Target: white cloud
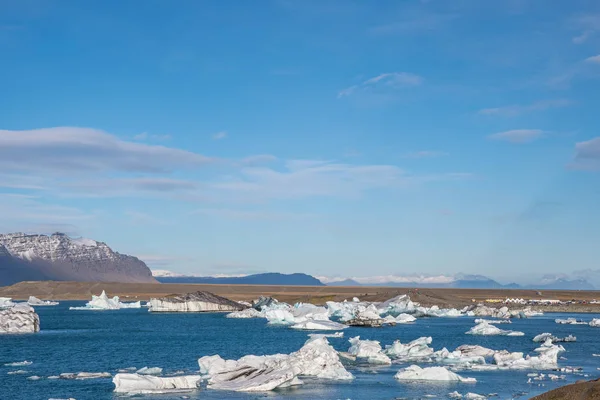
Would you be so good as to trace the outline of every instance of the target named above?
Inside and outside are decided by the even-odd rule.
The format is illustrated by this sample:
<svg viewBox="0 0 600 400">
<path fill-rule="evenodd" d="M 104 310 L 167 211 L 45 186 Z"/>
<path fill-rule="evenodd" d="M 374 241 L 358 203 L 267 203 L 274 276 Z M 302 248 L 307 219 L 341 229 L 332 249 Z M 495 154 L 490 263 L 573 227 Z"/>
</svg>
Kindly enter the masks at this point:
<svg viewBox="0 0 600 400">
<path fill-rule="evenodd" d="M 384 73 L 368 79 L 358 85 L 354 85 L 340 91 L 337 97 L 340 98 L 347 97 L 355 94 L 358 92 L 365 92 L 397 90 L 404 88 L 421 85 L 423 81 L 423 78 L 415 74 L 404 72 L 393 72 L 391 73 Z"/>
<path fill-rule="evenodd" d="M 600 55 L 598 55 L 590 57 L 585 60 L 587 62 L 596 64 L 600 64 Z"/>
<path fill-rule="evenodd" d="M 240 159 L 240 164 L 247 166 L 252 166 L 271 163 L 277 160 L 277 157 L 273 155 L 265 154 L 261 154 L 259 155 L 255 155 L 246 157 L 241 160 Z"/>
<path fill-rule="evenodd" d="M 158 134 L 153 134 L 151 135 L 146 132 L 144 132 L 133 136 L 133 139 L 136 140 L 140 141 L 147 140 L 154 140 L 161 141 L 168 140 L 172 137 L 171 136 L 167 134 L 162 135 Z"/>
<path fill-rule="evenodd" d="M 193 152 L 162 146 L 128 142 L 100 130 L 72 127 L 53 128 L 19 131 L 0 130 L 0 168 L 4 171 L 36 171 L 42 173 L 58 171 L 62 174 L 79 174 L 84 171 L 158 172 L 167 172 L 177 168 L 197 168 L 214 162 L 215 160 Z"/>
<path fill-rule="evenodd" d="M 481 109 L 478 113 L 483 115 L 498 116 L 505 116 L 512 117 L 531 112 L 540 111 L 555 108 L 566 107 L 574 103 L 570 100 L 566 99 L 552 99 L 550 100 L 543 100 L 532 103 L 528 105 L 512 105 L 500 107 Z"/>
<path fill-rule="evenodd" d="M 225 131 L 221 131 L 216 133 L 212 135 L 213 140 L 220 140 L 224 139 L 228 137 L 228 133 Z"/>
<path fill-rule="evenodd" d="M 505 141 L 513 143 L 528 143 L 536 140 L 544 136 L 544 131 L 537 129 L 518 129 L 516 130 L 512 130 L 496 133 L 488 136 L 489 139 L 494 140 Z"/>
<path fill-rule="evenodd" d="M 581 44 L 585 42 L 588 38 L 592 36 L 594 32 L 593 30 L 588 30 L 584 31 L 579 35 L 572 38 L 573 43 L 577 44 Z"/>
<path fill-rule="evenodd" d="M 445 156 L 449 155 L 448 154 L 447 152 L 438 151 L 426 150 L 404 154 L 403 158 L 414 159 L 431 158 L 435 158 Z"/>
<path fill-rule="evenodd" d="M 600 31 L 600 14 L 582 14 L 570 19 L 569 23 L 572 29 L 580 32 L 578 35 L 572 38 L 573 43 L 577 44 L 581 44 L 586 42 L 589 38 L 596 34 L 599 29 Z"/>
<path fill-rule="evenodd" d="M 600 169 L 600 136 L 587 141 L 579 142 L 575 144 L 575 158 L 573 162 L 570 166 L 575 169 L 594 170 Z"/>
</svg>

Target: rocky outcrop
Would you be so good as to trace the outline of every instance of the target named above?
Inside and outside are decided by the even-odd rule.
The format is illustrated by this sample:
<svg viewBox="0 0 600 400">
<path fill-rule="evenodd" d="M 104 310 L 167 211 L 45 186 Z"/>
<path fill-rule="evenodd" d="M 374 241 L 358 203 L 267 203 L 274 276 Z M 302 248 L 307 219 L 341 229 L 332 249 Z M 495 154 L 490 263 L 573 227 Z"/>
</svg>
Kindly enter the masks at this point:
<svg viewBox="0 0 600 400">
<path fill-rule="evenodd" d="M 196 292 L 183 295 L 175 295 L 166 297 L 159 299 L 152 299 L 148 302 L 150 306 L 149 311 L 154 312 L 225 312 L 240 311 L 248 307 L 241 304 L 209 292 L 201 291 Z"/>
<path fill-rule="evenodd" d="M 39 317 L 32 307 L 23 303 L 14 305 L 14 306 L 0 311 L 0 334 L 7 333 L 34 333 L 40 331 L 40 324 Z"/>
<path fill-rule="evenodd" d="M 12 233 L 10 234 L 0 234 L 0 285 L 7 285 L 26 280 L 92 281 L 111 282 L 150 283 L 156 282 L 146 264 L 135 257 L 114 252 L 111 248 L 104 243 L 89 239 L 75 239 L 61 233 L 57 233 L 50 235 L 30 235 L 22 233 Z"/>
</svg>

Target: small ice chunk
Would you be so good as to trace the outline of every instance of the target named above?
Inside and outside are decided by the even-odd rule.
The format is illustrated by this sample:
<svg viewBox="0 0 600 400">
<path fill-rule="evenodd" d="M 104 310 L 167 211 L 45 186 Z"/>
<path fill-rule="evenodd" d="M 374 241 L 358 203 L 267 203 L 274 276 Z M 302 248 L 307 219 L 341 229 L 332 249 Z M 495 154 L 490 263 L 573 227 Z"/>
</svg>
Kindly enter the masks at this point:
<svg viewBox="0 0 600 400">
<path fill-rule="evenodd" d="M 160 377 L 147 375 L 120 373 L 113 378 L 113 382 L 115 386 L 114 391 L 118 393 L 139 394 L 177 392 L 193 390 L 197 388 L 201 377 L 195 375 L 171 377 Z"/>
<path fill-rule="evenodd" d="M 33 375 L 26 378 L 29 380 L 40 380 L 41 378 L 42 377 L 35 375 Z"/>
<path fill-rule="evenodd" d="M 444 367 L 432 367 L 422 368 L 416 365 L 412 365 L 400 370 L 394 377 L 395 379 L 403 381 L 439 381 L 473 383 L 477 382 L 475 378 L 465 378 L 451 371 Z"/>
<path fill-rule="evenodd" d="M 456 391 L 455 391 L 448 394 L 448 397 L 452 399 L 461 399 L 463 398 L 462 394 Z"/>
<path fill-rule="evenodd" d="M 487 396 L 482 395 L 470 392 L 463 397 L 467 400 L 483 400 L 487 398 Z"/>
<path fill-rule="evenodd" d="M 475 335 L 493 335 L 514 336 L 524 336 L 523 332 L 512 331 L 499 329 L 499 328 L 484 321 L 476 325 L 466 332 L 466 334 Z"/>
<path fill-rule="evenodd" d="M 22 370 L 21 370 L 16 370 L 14 371 L 10 371 L 6 373 L 9 375 L 26 374 L 28 373 L 28 371 Z"/>
<path fill-rule="evenodd" d="M 159 367 L 144 367 L 136 371 L 137 374 L 144 375 L 158 375 L 162 374 L 163 369 Z"/>
<path fill-rule="evenodd" d="M 33 362 L 29 361 L 20 361 L 22 362 L 17 362 L 7 363 L 3 365 L 6 366 L 13 367 L 22 366 L 27 366 L 33 364 Z"/>
</svg>

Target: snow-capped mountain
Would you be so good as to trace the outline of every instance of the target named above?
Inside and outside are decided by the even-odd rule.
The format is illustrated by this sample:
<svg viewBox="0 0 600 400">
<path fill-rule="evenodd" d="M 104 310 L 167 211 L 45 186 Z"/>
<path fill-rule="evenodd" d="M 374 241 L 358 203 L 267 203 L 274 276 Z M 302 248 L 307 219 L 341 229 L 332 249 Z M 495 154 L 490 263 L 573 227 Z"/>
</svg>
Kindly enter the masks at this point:
<svg viewBox="0 0 600 400">
<path fill-rule="evenodd" d="M 82 238 L 73 238 L 61 233 L 57 233 L 50 235 L 33 235 L 21 233 L 12 233 L 8 234 L 0 234 L 0 285 L 9 285 L 22 280 L 62 280 L 85 281 L 155 283 L 150 270 L 145 263 L 135 257 L 115 252 L 103 242 Z"/>
</svg>

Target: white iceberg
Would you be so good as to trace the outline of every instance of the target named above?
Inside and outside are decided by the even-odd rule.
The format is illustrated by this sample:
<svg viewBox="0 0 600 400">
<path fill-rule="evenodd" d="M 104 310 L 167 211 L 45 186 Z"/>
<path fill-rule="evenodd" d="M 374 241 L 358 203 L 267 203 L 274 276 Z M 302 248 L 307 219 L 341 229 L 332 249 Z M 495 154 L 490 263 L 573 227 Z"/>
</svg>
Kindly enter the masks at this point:
<svg viewBox="0 0 600 400">
<path fill-rule="evenodd" d="M 541 333 L 543 334 L 536 335 L 533 339 L 534 342 L 546 342 L 547 339 L 550 339 L 553 343 L 560 342 L 574 342 L 577 340 L 575 336 L 571 335 L 569 335 L 563 338 L 560 338 L 555 336 L 550 333 Z"/>
<path fill-rule="evenodd" d="M 498 351 L 494 356 L 494 361 L 499 368 L 508 369 L 526 369 L 541 370 L 556 369 L 558 366 L 558 354 L 566 350 L 561 346 L 552 344 L 551 340 L 547 339 L 545 343 L 535 350 L 538 354 L 537 356 L 531 356 L 523 357 L 523 352 L 517 352 L 511 353 L 507 351 Z"/>
<path fill-rule="evenodd" d="M 327 320 L 306 320 L 306 321 L 295 324 L 291 326 L 292 329 L 307 330 L 330 330 L 335 331 L 349 327 L 347 326 L 333 321 Z"/>
<path fill-rule="evenodd" d="M 594 327 L 600 327 L 600 319 L 593 319 L 589 324 L 589 326 Z"/>
<path fill-rule="evenodd" d="M 432 337 L 421 337 L 403 345 L 398 339 L 391 345 L 386 346 L 384 353 L 394 360 L 402 362 L 407 362 L 428 361 L 434 352 L 434 350 L 429 346 L 432 342 Z"/>
<path fill-rule="evenodd" d="M 410 314 L 402 313 L 395 318 L 395 322 L 398 324 L 411 323 L 417 320 L 416 319 L 416 318 Z"/>
<path fill-rule="evenodd" d="M 482 395 L 470 392 L 463 397 L 467 400 L 482 400 L 487 399 L 487 396 Z"/>
<path fill-rule="evenodd" d="M 344 332 L 336 332 L 334 333 L 328 334 L 312 333 L 308 334 L 309 337 L 314 338 L 322 337 L 327 338 L 343 338 L 344 334 Z"/>
<path fill-rule="evenodd" d="M 7 309 L 0 310 L 0 334 L 5 333 L 32 333 L 40 331 L 40 323 L 39 316 L 32 307 L 24 303 L 19 303 Z"/>
<path fill-rule="evenodd" d="M 408 295 L 399 295 L 384 302 L 377 305 L 378 310 L 380 315 L 389 314 L 395 316 L 404 313 L 412 314 L 416 311 L 417 303 L 413 303 Z"/>
<path fill-rule="evenodd" d="M 462 312 L 456 309 L 441 309 L 436 305 L 430 307 L 417 307 L 414 315 L 417 317 L 459 317 L 463 315 Z"/>
<path fill-rule="evenodd" d="M 115 386 L 114 391 L 118 393 L 139 394 L 177 392 L 188 391 L 196 389 L 202 377 L 193 375 L 189 376 L 161 377 L 146 375 L 123 373 L 119 373 L 112 379 Z"/>
<path fill-rule="evenodd" d="M 344 321 L 346 323 L 350 326 L 379 327 L 383 325 L 385 321 L 379 314 L 377 309 L 374 305 L 364 306 L 359 305 L 354 311 L 351 319 Z"/>
<path fill-rule="evenodd" d="M 58 302 L 50 301 L 44 301 L 37 298 L 33 296 L 30 296 L 27 302 L 30 306 L 54 306 L 59 304 Z"/>
<path fill-rule="evenodd" d="M 3 365 L 6 366 L 13 367 L 20 366 L 28 366 L 34 363 L 30 361 L 20 361 L 22 362 L 17 362 L 7 363 Z"/>
<path fill-rule="evenodd" d="M 104 291 L 98 296 L 92 295 L 92 299 L 82 307 L 70 307 L 69 310 L 96 310 L 100 311 L 105 310 L 117 310 L 127 308 L 141 308 L 141 302 L 124 303 L 120 301 L 118 296 L 114 296 L 113 298 L 109 298 Z"/>
<path fill-rule="evenodd" d="M 144 367 L 136 371 L 137 374 L 144 375 L 161 375 L 163 370 L 162 368 L 158 367 Z"/>
<path fill-rule="evenodd" d="M 351 345 L 347 353 L 359 363 L 363 363 L 381 365 L 391 365 L 391 359 L 386 354 L 382 352 L 382 348 L 379 341 L 369 340 L 360 340 L 360 335 L 349 339 Z"/>
<path fill-rule="evenodd" d="M 87 372 L 80 372 L 78 373 L 61 373 L 57 378 L 61 379 L 65 379 L 84 380 L 92 379 L 111 378 L 112 376 L 110 373 L 106 372 L 93 373 Z"/>
<path fill-rule="evenodd" d="M 509 319 L 494 320 L 482 319 L 475 319 L 474 322 L 475 324 L 479 324 L 480 323 L 485 322 L 489 324 L 510 324 L 513 322 Z"/>
<path fill-rule="evenodd" d="M 568 318 L 566 319 L 555 319 L 555 323 L 560 324 L 583 325 L 587 324 L 585 321 L 579 320 L 575 318 Z"/>
<path fill-rule="evenodd" d="M 476 383 L 476 378 L 465 378 L 451 371 L 444 367 L 434 367 L 422 368 L 416 365 L 412 365 L 400 370 L 394 377 L 395 379 L 403 381 L 434 381 L 453 382 Z"/>
<path fill-rule="evenodd" d="M 321 335 L 309 339 L 301 349 L 288 355 L 280 354 L 265 356 L 245 356 L 238 360 L 223 360 L 219 355 L 202 357 L 198 361 L 200 373 L 208 377 L 208 388 L 222 390 L 245 391 L 267 391 L 277 388 L 300 384 L 302 383 L 298 378 L 304 376 L 321 379 L 344 380 L 353 379 L 352 375 L 347 371 L 341 363 L 337 353 Z"/>
<path fill-rule="evenodd" d="M 240 311 L 235 311 L 230 313 L 226 315 L 226 318 L 234 318 L 238 319 L 253 318 L 264 318 L 264 314 L 257 310 L 253 308 L 247 308 L 247 309 Z"/>
<path fill-rule="evenodd" d="M 478 355 L 466 355 L 458 350 L 451 352 L 445 348 L 442 349 L 433 353 L 432 357 L 434 361 L 441 364 L 456 365 L 462 366 L 474 364 L 485 364 L 485 357 Z"/>
<path fill-rule="evenodd" d="M 4 297 L 0 297 L 0 309 L 9 308 L 13 307 L 16 303 L 12 302 L 12 299 L 10 298 Z"/>
<path fill-rule="evenodd" d="M 497 352 L 494 350 L 477 345 L 462 345 L 457 347 L 455 351 L 462 352 L 463 356 L 470 357 L 476 357 L 478 356 L 486 358 L 491 357 Z"/>
<path fill-rule="evenodd" d="M 484 321 L 471 328 L 466 334 L 475 335 L 492 335 L 515 336 L 524 336 L 524 332 L 513 331 L 507 330 L 503 330 L 499 328 Z"/>
</svg>

